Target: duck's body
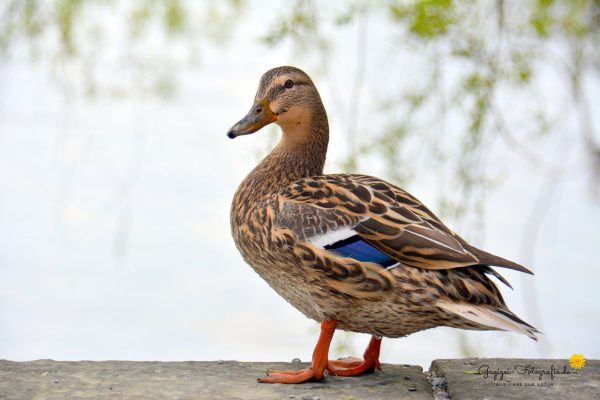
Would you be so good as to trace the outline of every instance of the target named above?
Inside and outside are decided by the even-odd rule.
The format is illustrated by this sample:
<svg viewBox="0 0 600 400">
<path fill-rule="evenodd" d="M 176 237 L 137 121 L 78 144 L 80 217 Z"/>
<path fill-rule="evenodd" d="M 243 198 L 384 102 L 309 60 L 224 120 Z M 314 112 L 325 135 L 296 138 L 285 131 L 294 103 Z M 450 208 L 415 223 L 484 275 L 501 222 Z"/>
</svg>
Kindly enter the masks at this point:
<svg viewBox="0 0 600 400">
<path fill-rule="evenodd" d="M 434 270 L 415 267 L 395 267 L 389 270 L 378 265 L 341 256 L 311 243 L 311 237 L 319 236 L 318 227 L 327 227 L 327 221 L 336 221 L 345 217 L 336 209 L 329 211 L 317 208 L 303 202 L 297 203 L 290 199 L 294 196 L 288 186 L 297 187 L 296 193 L 318 190 L 325 185 L 332 184 L 341 189 L 340 184 L 362 187 L 385 187 L 415 204 L 420 204 L 405 192 L 383 181 L 368 176 L 343 174 L 313 177 L 294 181 L 273 193 L 260 183 L 265 181 L 269 187 L 276 181 L 271 174 L 267 174 L 258 168 L 246 178 L 236 193 L 232 207 L 231 221 L 234 240 L 247 263 L 279 294 L 308 317 L 316 321 L 335 319 L 340 329 L 386 337 L 399 337 L 437 326 L 448 326 L 467 329 L 490 329 L 467 319 L 449 313 L 438 305 L 439 299 L 446 298 L 476 304 L 485 304 L 506 308 L 499 292 L 480 267 L 468 267 Z M 355 224 L 360 217 L 346 217 L 349 226 Z M 314 231 L 302 225 L 303 221 L 315 226 Z M 401 205 L 396 200 L 393 205 Z"/>
<path fill-rule="evenodd" d="M 473 247 L 449 229 L 418 200 L 403 190 L 378 178 L 351 174 L 322 175 L 328 141 L 327 117 L 316 89 L 306 74 L 294 67 L 280 67 L 267 72 L 263 77 L 253 107 L 248 115 L 231 129 L 229 137 L 253 132 L 270 122 L 277 122 L 283 129 L 282 141 L 244 180 L 235 195 L 231 211 L 231 227 L 234 240 L 243 257 L 270 286 L 307 317 L 322 322 L 322 334 L 316 349 L 312 367 L 299 373 L 290 371 L 270 375 L 260 381 L 294 383 L 313 378 L 321 379 L 324 367 L 332 373 L 352 375 L 378 367 L 380 337 L 398 337 L 438 326 L 485 330 L 494 329 L 513 330 L 534 338 L 537 331 L 509 311 L 495 285 L 486 274 L 493 274 L 506 283 L 489 265 L 494 265 L 529 272 L 524 267 Z M 375 335 L 362 363 L 355 360 L 326 361 L 326 349 L 336 327 L 345 330 Z"/>
</svg>

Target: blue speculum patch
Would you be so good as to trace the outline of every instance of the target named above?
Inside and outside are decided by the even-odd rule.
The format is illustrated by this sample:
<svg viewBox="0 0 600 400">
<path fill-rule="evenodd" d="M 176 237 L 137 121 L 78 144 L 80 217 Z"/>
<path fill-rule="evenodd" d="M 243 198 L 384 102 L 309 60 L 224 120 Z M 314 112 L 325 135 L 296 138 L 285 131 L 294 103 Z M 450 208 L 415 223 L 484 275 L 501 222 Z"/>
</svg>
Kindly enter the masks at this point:
<svg viewBox="0 0 600 400">
<path fill-rule="evenodd" d="M 330 250 L 344 257 L 348 257 L 360 261 L 377 263 L 387 267 L 397 263 L 395 260 L 360 238 L 360 236 L 356 235 L 344 240 L 325 246 L 325 249 Z"/>
</svg>

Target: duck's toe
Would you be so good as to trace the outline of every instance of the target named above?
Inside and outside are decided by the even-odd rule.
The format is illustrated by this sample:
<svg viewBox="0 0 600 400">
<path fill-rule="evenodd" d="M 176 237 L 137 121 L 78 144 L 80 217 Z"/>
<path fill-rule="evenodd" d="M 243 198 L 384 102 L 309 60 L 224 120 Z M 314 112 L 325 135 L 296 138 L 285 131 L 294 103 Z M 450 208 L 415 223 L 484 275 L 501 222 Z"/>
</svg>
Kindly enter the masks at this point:
<svg viewBox="0 0 600 400">
<path fill-rule="evenodd" d="M 266 376 L 262 378 L 257 378 L 258 382 L 263 383 L 273 383 L 296 384 L 306 382 L 312 380 L 319 380 L 323 379 L 322 373 L 320 379 L 316 375 L 315 371 L 311 368 L 307 368 L 302 370 L 292 371 L 268 371 Z"/>
</svg>

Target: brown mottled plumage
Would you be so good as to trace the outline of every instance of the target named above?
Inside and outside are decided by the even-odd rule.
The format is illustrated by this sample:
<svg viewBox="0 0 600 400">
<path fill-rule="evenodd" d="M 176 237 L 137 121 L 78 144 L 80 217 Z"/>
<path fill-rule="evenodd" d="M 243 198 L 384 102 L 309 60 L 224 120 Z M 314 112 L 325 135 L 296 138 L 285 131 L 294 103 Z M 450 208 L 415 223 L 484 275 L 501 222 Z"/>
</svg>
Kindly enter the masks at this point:
<svg viewBox="0 0 600 400">
<path fill-rule="evenodd" d="M 323 332 L 315 353 L 312 367 L 299 373 L 290 371 L 271 374 L 260 381 L 293 383 L 322 378 L 323 367 L 331 373 L 353 375 L 378 367 L 379 337 L 399 337 L 437 326 L 482 330 L 497 329 L 512 330 L 535 338 L 537 331 L 510 312 L 497 288 L 487 275 L 492 275 L 509 285 L 490 265 L 531 273 L 518 264 L 477 249 L 448 228 L 418 200 L 403 190 L 378 178 L 353 174 L 323 175 L 329 133 L 326 113 L 317 90 L 310 78 L 302 71 L 293 67 L 280 67 L 268 71 L 261 79 L 254 105 L 246 117 L 232 127 L 228 135 L 232 138 L 253 132 L 274 121 L 281 126 L 283 133 L 281 141 L 242 182 L 233 200 L 231 211 L 231 227 L 235 244 L 248 264 L 279 294 L 309 318 L 323 322 Z M 344 330 L 373 334 L 374 338 L 361 364 L 356 360 L 326 361 L 326 349 L 336 327 Z M 368 261 L 340 252 L 348 238 L 393 261 L 393 266 Z"/>
</svg>

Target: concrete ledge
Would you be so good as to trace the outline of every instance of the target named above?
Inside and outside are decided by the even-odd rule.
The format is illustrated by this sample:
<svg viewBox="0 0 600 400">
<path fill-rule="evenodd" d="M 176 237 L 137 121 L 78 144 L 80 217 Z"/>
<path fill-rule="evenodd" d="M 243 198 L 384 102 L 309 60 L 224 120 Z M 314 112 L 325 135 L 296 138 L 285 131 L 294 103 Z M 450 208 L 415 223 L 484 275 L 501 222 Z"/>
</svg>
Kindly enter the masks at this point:
<svg viewBox="0 0 600 400">
<path fill-rule="evenodd" d="M 451 399 L 469 400 L 482 399 L 505 399 L 509 400 L 534 399 L 569 399 L 573 400 L 588 399 L 600 399 L 600 360 L 588 360 L 585 367 L 579 370 L 570 368 L 567 360 L 563 359 L 482 359 L 473 358 L 453 360 L 434 360 L 429 370 L 439 378 L 444 378 L 448 393 Z"/>
<path fill-rule="evenodd" d="M 359 377 L 326 377 L 323 383 L 308 383 L 300 385 L 258 384 L 255 378 L 263 376 L 267 369 L 289 370 L 302 368 L 308 365 L 304 363 L 262 363 L 229 361 L 221 362 L 145 362 L 113 361 L 93 362 L 89 361 L 73 362 L 63 362 L 48 360 L 27 362 L 0 361 L 0 399 L 105 399 L 244 399 L 255 400 L 286 399 L 311 400 L 339 399 L 350 400 L 367 399 L 372 400 L 401 398 L 419 400 L 432 398 L 431 388 L 420 366 L 383 365 L 383 371 Z"/>
<path fill-rule="evenodd" d="M 417 366 L 384 364 L 381 371 L 359 377 L 337 377 L 327 376 L 324 382 L 295 385 L 273 385 L 256 383 L 256 378 L 262 376 L 267 369 L 299 369 L 309 364 L 303 363 L 263 363 L 228 361 L 208 362 L 171 362 L 91 361 L 69 362 L 42 360 L 27 362 L 15 362 L 0 360 L 0 399 L 233 399 L 266 400 L 275 399 L 320 400 L 337 399 L 352 400 L 409 399 L 420 400 L 433 398 L 432 387 L 426 374 Z M 437 399 L 447 399 L 447 393 L 452 400 L 489 399 L 598 399 L 600 394 L 600 360 L 589 360 L 582 370 L 573 370 L 565 360 L 481 359 L 461 359 L 457 360 L 435 360 L 430 367 L 431 381 Z"/>
</svg>

